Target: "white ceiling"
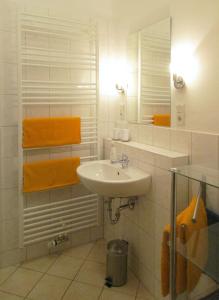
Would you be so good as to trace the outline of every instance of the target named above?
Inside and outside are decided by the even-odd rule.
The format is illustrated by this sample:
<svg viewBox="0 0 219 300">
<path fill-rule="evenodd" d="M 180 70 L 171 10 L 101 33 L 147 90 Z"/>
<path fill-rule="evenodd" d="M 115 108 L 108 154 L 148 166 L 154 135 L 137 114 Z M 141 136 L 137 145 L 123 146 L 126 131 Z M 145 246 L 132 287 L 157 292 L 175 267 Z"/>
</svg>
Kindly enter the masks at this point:
<svg viewBox="0 0 219 300">
<path fill-rule="evenodd" d="M 172 0 L 112 0 L 112 13 L 113 17 L 125 21 L 130 26 L 130 30 L 136 30 L 144 27 L 145 26 L 153 23 L 170 16 L 170 4 Z"/>
</svg>

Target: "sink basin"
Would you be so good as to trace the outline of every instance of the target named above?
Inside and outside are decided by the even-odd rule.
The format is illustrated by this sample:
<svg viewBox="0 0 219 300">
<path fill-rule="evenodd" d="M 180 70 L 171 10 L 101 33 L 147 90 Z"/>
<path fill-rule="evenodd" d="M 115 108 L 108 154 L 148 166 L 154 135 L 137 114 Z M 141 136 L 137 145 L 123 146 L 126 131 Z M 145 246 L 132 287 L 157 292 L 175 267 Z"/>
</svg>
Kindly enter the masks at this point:
<svg viewBox="0 0 219 300">
<path fill-rule="evenodd" d="M 102 160 L 98 161 L 94 161 L 86 163 L 82 165 L 77 168 L 77 173 L 80 178 L 82 183 L 91 191 L 103 196 L 114 197 L 122 197 L 139 196 L 144 194 L 148 191 L 151 181 L 151 175 L 144 172 L 134 167 L 130 167 L 123 169 L 120 164 L 112 164 L 107 160 Z"/>
</svg>

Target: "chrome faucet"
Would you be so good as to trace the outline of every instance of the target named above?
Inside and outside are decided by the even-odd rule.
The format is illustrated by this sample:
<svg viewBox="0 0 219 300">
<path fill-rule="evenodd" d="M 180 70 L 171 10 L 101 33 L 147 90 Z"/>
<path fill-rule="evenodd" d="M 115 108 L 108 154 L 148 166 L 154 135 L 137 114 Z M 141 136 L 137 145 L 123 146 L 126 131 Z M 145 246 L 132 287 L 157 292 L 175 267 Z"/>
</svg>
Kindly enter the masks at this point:
<svg viewBox="0 0 219 300">
<path fill-rule="evenodd" d="M 122 153 L 121 159 L 117 160 L 113 160 L 113 162 L 111 159 L 111 163 L 113 164 L 117 163 L 121 163 L 121 165 L 123 169 L 128 167 L 129 161 L 128 156 L 126 154 Z"/>
</svg>

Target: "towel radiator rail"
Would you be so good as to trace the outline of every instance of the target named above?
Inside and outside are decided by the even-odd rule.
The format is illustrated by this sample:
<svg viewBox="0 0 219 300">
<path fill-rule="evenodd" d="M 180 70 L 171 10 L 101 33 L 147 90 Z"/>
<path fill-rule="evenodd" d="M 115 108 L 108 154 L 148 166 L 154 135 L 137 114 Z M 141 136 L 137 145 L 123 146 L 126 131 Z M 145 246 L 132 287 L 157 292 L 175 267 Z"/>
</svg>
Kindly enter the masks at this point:
<svg viewBox="0 0 219 300">
<path fill-rule="evenodd" d="M 155 34 L 152 35 L 150 32 L 146 33 L 142 31 L 140 32 L 138 37 L 139 51 L 138 66 L 140 75 L 138 79 L 139 81 L 139 86 L 138 91 L 139 97 L 138 101 L 139 103 L 138 120 L 146 124 L 153 124 L 153 121 L 150 116 L 158 113 L 169 113 L 170 101 L 170 88 L 166 86 L 166 80 L 170 77 L 169 70 L 169 55 L 170 43 L 169 36 L 158 36 Z M 151 64 L 151 58 L 153 58 L 153 64 Z M 148 83 L 145 82 L 152 82 Z"/>
<path fill-rule="evenodd" d="M 76 231 L 79 223 L 80 228 L 86 228 L 91 226 L 91 222 L 94 226 L 98 225 L 97 219 L 98 205 L 98 197 L 95 193 L 91 195 L 83 196 L 70 199 L 62 201 L 57 201 L 52 203 L 24 209 L 24 246 L 30 245 L 36 242 L 47 240 L 53 233 L 57 234 L 63 234 L 70 233 Z"/>
<path fill-rule="evenodd" d="M 86 103 L 76 102 L 43 102 L 45 103 L 39 102 L 34 102 L 36 103 L 32 102 L 33 103 L 29 102 L 25 102 L 27 103 L 23 103 L 22 106 L 33 106 L 37 105 L 38 106 L 45 106 L 45 105 L 47 106 L 52 105 L 56 106 L 56 105 L 60 106 L 58 105 L 65 105 L 63 106 L 70 105 L 81 105 L 79 106 L 89 105 L 91 106 L 92 105 L 96 106 L 98 104 L 95 102 Z"/>
<path fill-rule="evenodd" d="M 70 152 L 80 157 L 82 163 L 88 161 L 98 159 L 98 135 L 97 116 L 98 94 L 98 54 L 96 24 L 91 22 L 85 23 L 78 21 L 44 15 L 39 15 L 25 12 L 20 14 L 18 22 L 19 66 L 19 96 L 20 102 L 19 111 L 19 204 L 21 213 L 20 224 L 20 247 L 25 246 L 55 238 L 61 234 L 69 233 L 99 225 L 99 200 L 96 194 L 87 194 L 87 190 L 81 191 L 82 184 L 78 185 L 79 191 L 79 197 L 74 197 L 73 193 L 66 199 L 52 202 L 48 200 L 36 202 L 31 202 L 29 207 L 29 201 L 22 191 L 23 176 L 22 171 L 24 161 L 33 159 L 44 159 L 44 153 L 50 157 L 54 154 L 60 155 Z M 81 116 L 81 134 L 82 140 L 80 144 L 22 149 L 22 121 L 24 117 L 59 116 L 67 115 Z M 47 191 L 49 198 L 51 198 L 52 192 Z M 27 196 L 32 200 L 32 193 Z"/>
<path fill-rule="evenodd" d="M 147 124 L 153 124 L 153 115 L 146 115 L 142 116 L 142 123 Z"/>
<path fill-rule="evenodd" d="M 72 20 L 59 17 L 43 15 L 38 15 L 33 13 L 29 13 L 23 12 L 22 15 L 28 20 L 32 20 L 32 18 L 36 18 L 39 21 L 44 19 L 49 20 L 45 22 L 48 22 L 53 25 L 55 21 L 55 25 L 58 25 L 57 21 L 65 25 L 64 26 L 68 25 L 68 23 L 72 25 L 69 26 L 75 25 L 73 26 L 78 25 L 80 27 L 90 28 L 90 24 L 85 23 L 78 20 Z"/>
</svg>

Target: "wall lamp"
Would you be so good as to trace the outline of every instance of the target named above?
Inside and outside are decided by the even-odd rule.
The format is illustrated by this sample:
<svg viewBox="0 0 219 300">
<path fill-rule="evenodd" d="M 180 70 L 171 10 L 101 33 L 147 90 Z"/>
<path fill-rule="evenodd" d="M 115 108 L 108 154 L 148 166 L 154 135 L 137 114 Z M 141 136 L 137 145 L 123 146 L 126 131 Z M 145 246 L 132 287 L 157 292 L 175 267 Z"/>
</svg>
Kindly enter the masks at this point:
<svg viewBox="0 0 219 300">
<path fill-rule="evenodd" d="M 197 78 L 199 70 L 199 63 L 196 56 L 195 57 L 196 46 L 191 42 L 184 42 L 182 43 L 177 45 L 172 49 L 170 70 L 173 75 L 173 79 L 174 87 L 177 89 L 182 89 L 186 86 L 189 87 Z"/>
<path fill-rule="evenodd" d="M 181 89 L 185 86 L 185 82 L 182 76 L 178 75 L 175 73 L 174 72 L 173 77 L 174 87 L 177 89 Z"/>
</svg>

